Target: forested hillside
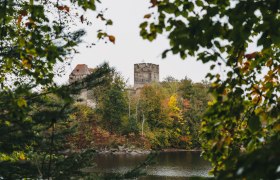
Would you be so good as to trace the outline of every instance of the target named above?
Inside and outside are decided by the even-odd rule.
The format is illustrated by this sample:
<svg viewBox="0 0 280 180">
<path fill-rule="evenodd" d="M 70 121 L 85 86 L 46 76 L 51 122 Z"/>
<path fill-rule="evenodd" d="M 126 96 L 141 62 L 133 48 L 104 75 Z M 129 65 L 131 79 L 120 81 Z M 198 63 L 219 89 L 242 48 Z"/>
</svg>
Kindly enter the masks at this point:
<svg viewBox="0 0 280 180">
<path fill-rule="evenodd" d="M 191 149 L 200 149 L 201 145 L 199 139 L 200 124 L 202 120 L 202 116 L 206 109 L 207 103 L 211 100 L 208 91 L 209 84 L 205 82 L 201 83 L 195 83 L 187 78 L 181 80 L 177 80 L 171 77 L 167 77 L 164 81 L 160 83 L 148 84 L 139 90 L 135 91 L 126 88 L 124 80 L 120 73 L 113 73 L 110 78 L 110 82 L 105 85 L 89 91 L 91 95 L 90 98 L 96 102 L 96 108 L 92 109 L 81 103 L 77 103 L 78 112 L 72 114 L 73 121 L 80 122 L 81 130 L 77 135 L 71 138 L 71 142 L 78 148 L 111 148 L 124 145 L 129 146 L 135 146 L 139 148 L 154 149 L 170 148 Z"/>
</svg>

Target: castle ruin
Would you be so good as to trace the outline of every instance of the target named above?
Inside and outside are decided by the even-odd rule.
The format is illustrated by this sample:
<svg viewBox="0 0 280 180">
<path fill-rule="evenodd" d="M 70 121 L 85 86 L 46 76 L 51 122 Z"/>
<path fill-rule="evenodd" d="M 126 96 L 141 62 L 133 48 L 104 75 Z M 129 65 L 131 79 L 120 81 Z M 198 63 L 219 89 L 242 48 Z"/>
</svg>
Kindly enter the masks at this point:
<svg viewBox="0 0 280 180">
<path fill-rule="evenodd" d="M 82 79 L 91 74 L 94 70 L 95 69 L 90 68 L 85 64 L 78 64 L 74 69 L 69 76 L 69 82 L 70 84 L 76 81 L 82 80 Z M 82 89 L 79 95 L 76 95 L 75 98 L 78 102 L 85 103 L 89 106 L 91 107 L 95 107 L 96 103 L 89 99 L 89 94 L 90 92 L 86 89 Z"/>
<path fill-rule="evenodd" d="M 139 64 L 134 64 L 134 89 L 137 89 L 142 87 L 146 84 L 154 82 L 159 82 L 159 65 L 154 64 L 150 63 L 137 63 Z"/>
<path fill-rule="evenodd" d="M 134 87 L 126 89 L 131 93 L 135 93 L 140 92 L 142 87 L 146 84 L 152 83 L 154 82 L 158 83 L 159 81 L 159 65 L 150 63 L 137 63 L 139 64 L 134 64 Z M 91 68 L 90 68 L 85 64 L 78 64 L 74 69 L 69 76 L 69 82 L 70 84 L 76 81 L 82 80 L 84 78 L 90 74 L 95 70 Z M 95 105 L 95 103 L 91 101 L 89 97 L 91 96 L 88 90 L 84 89 L 83 89 L 80 94 L 76 96 L 77 101 L 81 102 L 85 102 L 87 104 L 92 104 L 93 108 Z"/>
<path fill-rule="evenodd" d="M 69 76 L 69 82 L 70 84 L 76 81 L 80 80 L 84 78 L 88 75 L 92 73 L 94 69 L 90 68 L 87 68 L 89 67 L 85 64 L 78 64 L 74 69 Z"/>
</svg>

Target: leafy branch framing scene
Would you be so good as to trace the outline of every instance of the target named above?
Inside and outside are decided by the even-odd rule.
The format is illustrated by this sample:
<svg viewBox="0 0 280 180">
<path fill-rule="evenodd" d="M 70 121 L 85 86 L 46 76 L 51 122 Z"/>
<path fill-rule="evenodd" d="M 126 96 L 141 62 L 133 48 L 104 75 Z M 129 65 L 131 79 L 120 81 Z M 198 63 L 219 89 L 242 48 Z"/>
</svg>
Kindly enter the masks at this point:
<svg viewBox="0 0 280 180">
<path fill-rule="evenodd" d="M 56 79 L 65 75 L 72 62 L 78 55 L 87 33 L 96 35 L 88 47 L 94 50 L 96 44 L 108 43 L 107 46 L 118 47 L 118 43 L 129 43 L 130 47 L 139 43 L 131 40 L 123 42 L 109 30 L 115 26 L 123 31 L 116 23 L 123 16 L 115 17 L 114 21 L 107 17 L 106 0 L 0 0 L 0 179 L 92 179 L 167 178 L 220 179 L 280 179 L 280 99 L 279 94 L 280 59 L 280 2 L 276 0 L 222 0 L 137 0 L 149 4 L 139 24 L 138 35 L 148 43 L 153 43 L 162 38 L 169 42 L 165 49 L 161 48 L 161 58 L 178 57 L 188 63 L 192 58 L 208 67 L 206 80 L 195 82 L 184 74 L 184 78 L 175 78 L 163 72 L 157 64 L 140 62 L 134 64 L 134 86 L 130 86 L 124 75 L 106 62 L 101 63 L 93 69 L 84 64 L 78 64 L 69 76 L 69 83 L 58 83 Z M 199 169 L 204 169 L 203 173 L 193 169 L 188 169 L 187 161 Z M 179 67 L 169 67 L 169 74 L 175 73 Z M 124 170 L 119 170 L 122 166 L 125 160 L 129 168 Z M 96 32 L 90 31 L 84 26 L 95 26 Z M 129 9 L 120 2 L 119 11 Z M 164 163 L 169 163 L 170 168 L 165 169 Z M 167 77 L 160 79 L 159 73 Z M 129 22 L 125 30 L 130 28 Z M 174 172 L 174 168 L 182 169 Z M 113 166 L 115 170 L 109 171 Z"/>
</svg>

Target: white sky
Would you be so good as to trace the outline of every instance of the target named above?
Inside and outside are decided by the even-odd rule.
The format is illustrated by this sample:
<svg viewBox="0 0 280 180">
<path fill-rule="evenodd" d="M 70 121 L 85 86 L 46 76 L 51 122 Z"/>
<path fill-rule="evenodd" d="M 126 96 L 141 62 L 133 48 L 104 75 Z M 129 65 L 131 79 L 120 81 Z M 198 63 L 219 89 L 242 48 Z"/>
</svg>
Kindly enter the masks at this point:
<svg viewBox="0 0 280 180">
<path fill-rule="evenodd" d="M 140 23 L 144 21 L 143 16 L 149 12 L 149 7 L 150 5 L 149 0 L 102 0 L 102 8 L 108 8 L 104 16 L 113 20 L 113 26 L 109 26 L 107 29 L 107 33 L 116 36 L 116 43 L 115 45 L 109 42 L 100 41 L 90 48 L 86 48 L 86 46 L 93 42 L 96 42 L 96 30 L 104 28 L 103 23 L 94 21 L 92 26 L 80 26 L 86 29 L 87 33 L 84 39 L 85 43 L 80 44 L 79 48 L 80 54 L 76 54 L 70 66 L 66 67 L 66 74 L 60 78 L 56 78 L 56 80 L 59 84 L 68 82 L 68 76 L 77 64 L 86 64 L 92 68 L 100 64 L 105 61 L 109 62 L 109 64 L 117 69 L 123 75 L 125 79 L 129 79 L 129 84 L 133 85 L 133 64 L 142 62 L 159 64 L 160 68 L 160 79 L 162 79 L 169 75 L 181 80 L 186 76 L 196 82 L 203 80 L 209 70 L 209 64 L 205 65 L 200 62 L 196 62 L 194 58 L 188 58 L 185 60 L 181 60 L 179 56 L 170 54 L 164 59 L 161 58 L 161 53 L 170 46 L 166 37 L 160 36 L 154 42 L 150 42 L 141 38 L 139 34 L 140 30 L 139 27 Z M 87 13 L 86 17 L 95 19 L 96 13 Z"/>
</svg>

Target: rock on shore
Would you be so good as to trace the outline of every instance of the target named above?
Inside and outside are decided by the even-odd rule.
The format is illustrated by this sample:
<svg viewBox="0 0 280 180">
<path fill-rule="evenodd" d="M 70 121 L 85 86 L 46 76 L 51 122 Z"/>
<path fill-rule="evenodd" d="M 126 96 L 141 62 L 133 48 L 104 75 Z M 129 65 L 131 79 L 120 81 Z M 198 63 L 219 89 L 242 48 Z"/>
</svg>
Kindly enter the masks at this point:
<svg viewBox="0 0 280 180">
<path fill-rule="evenodd" d="M 152 151 L 148 150 L 146 150 L 134 147 L 135 146 L 127 147 L 123 146 L 119 146 L 116 148 L 106 148 L 97 150 L 98 153 L 103 154 L 108 154 L 106 153 L 115 154 L 130 154 L 134 155 L 139 154 L 148 154 Z"/>
</svg>

